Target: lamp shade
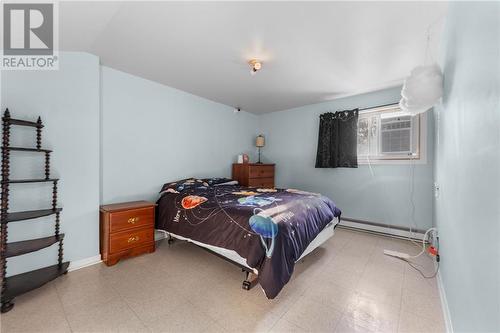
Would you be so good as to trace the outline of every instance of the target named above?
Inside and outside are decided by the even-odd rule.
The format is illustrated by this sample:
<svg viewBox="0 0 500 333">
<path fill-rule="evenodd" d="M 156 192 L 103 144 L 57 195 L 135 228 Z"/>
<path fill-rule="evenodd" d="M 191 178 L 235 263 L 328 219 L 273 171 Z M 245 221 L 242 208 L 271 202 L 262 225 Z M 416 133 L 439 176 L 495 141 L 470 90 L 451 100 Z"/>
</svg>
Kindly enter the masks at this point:
<svg viewBox="0 0 500 333">
<path fill-rule="evenodd" d="M 258 137 L 257 135 L 256 142 L 256 147 L 264 147 L 265 145 L 265 139 L 263 135 L 259 135 Z"/>
</svg>

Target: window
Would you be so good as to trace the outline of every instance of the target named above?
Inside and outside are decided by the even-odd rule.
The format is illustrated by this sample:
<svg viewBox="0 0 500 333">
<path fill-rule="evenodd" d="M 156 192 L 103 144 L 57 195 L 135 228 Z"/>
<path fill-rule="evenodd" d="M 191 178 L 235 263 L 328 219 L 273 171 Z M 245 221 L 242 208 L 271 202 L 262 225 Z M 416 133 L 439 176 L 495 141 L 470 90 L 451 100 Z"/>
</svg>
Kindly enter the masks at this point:
<svg viewBox="0 0 500 333">
<path fill-rule="evenodd" d="M 423 147 L 424 147 L 421 125 L 425 122 L 425 114 L 413 116 L 402 111 L 397 104 L 392 106 L 382 107 L 360 111 L 358 121 L 358 163 L 386 163 L 391 161 L 418 160 L 424 157 Z"/>
</svg>

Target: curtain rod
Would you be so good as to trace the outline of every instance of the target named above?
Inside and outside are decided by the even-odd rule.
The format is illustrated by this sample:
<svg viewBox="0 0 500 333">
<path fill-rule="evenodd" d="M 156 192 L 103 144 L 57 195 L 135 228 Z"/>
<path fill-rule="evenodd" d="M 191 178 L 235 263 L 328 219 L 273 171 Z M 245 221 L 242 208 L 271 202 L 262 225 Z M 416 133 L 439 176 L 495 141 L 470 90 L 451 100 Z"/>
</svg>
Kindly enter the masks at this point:
<svg viewBox="0 0 500 333">
<path fill-rule="evenodd" d="M 397 105 L 400 103 L 398 102 L 395 102 L 391 103 L 382 105 L 374 106 L 358 109 L 358 111 L 363 111 L 372 109 L 385 107 Z"/>
</svg>

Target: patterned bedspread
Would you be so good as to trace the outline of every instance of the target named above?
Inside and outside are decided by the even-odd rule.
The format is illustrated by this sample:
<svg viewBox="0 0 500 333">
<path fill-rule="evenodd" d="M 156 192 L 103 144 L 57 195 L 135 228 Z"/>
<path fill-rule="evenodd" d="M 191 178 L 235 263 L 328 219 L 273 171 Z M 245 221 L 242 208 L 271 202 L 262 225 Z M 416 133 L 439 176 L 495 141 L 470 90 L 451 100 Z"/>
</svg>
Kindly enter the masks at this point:
<svg viewBox="0 0 500 333">
<path fill-rule="evenodd" d="M 258 270 L 259 282 L 268 298 L 275 298 L 293 274 L 295 263 L 310 243 L 334 218 L 339 217 L 341 213 L 332 200 L 319 194 L 292 189 L 249 188 L 236 185 L 220 185 L 221 180 L 213 179 L 187 179 L 178 182 L 170 183 L 164 185 L 158 202 L 156 228 L 203 243 L 235 251 L 247 261 L 248 266 Z"/>
</svg>

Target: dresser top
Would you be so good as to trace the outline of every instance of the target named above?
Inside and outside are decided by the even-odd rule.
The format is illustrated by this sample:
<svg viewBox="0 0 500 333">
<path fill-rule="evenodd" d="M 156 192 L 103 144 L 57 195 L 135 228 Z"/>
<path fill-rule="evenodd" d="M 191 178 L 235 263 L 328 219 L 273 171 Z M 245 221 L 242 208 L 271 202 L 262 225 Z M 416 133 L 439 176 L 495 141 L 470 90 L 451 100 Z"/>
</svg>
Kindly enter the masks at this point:
<svg viewBox="0 0 500 333">
<path fill-rule="evenodd" d="M 153 202 L 145 201 L 134 201 L 130 202 L 118 203 L 115 204 L 101 205 L 100 208 L 101 211 L 110 212 L 122 211 L 143 208 L 156 206 L 157 205 Z"/>
<path fill-rule="evenodd" d="M 247 166 L 245 165 L 252 166 L 273 166 L 276 164 L 272 163 L 233 163 L 233 165 L 240 165 Z"/>
</svg>

